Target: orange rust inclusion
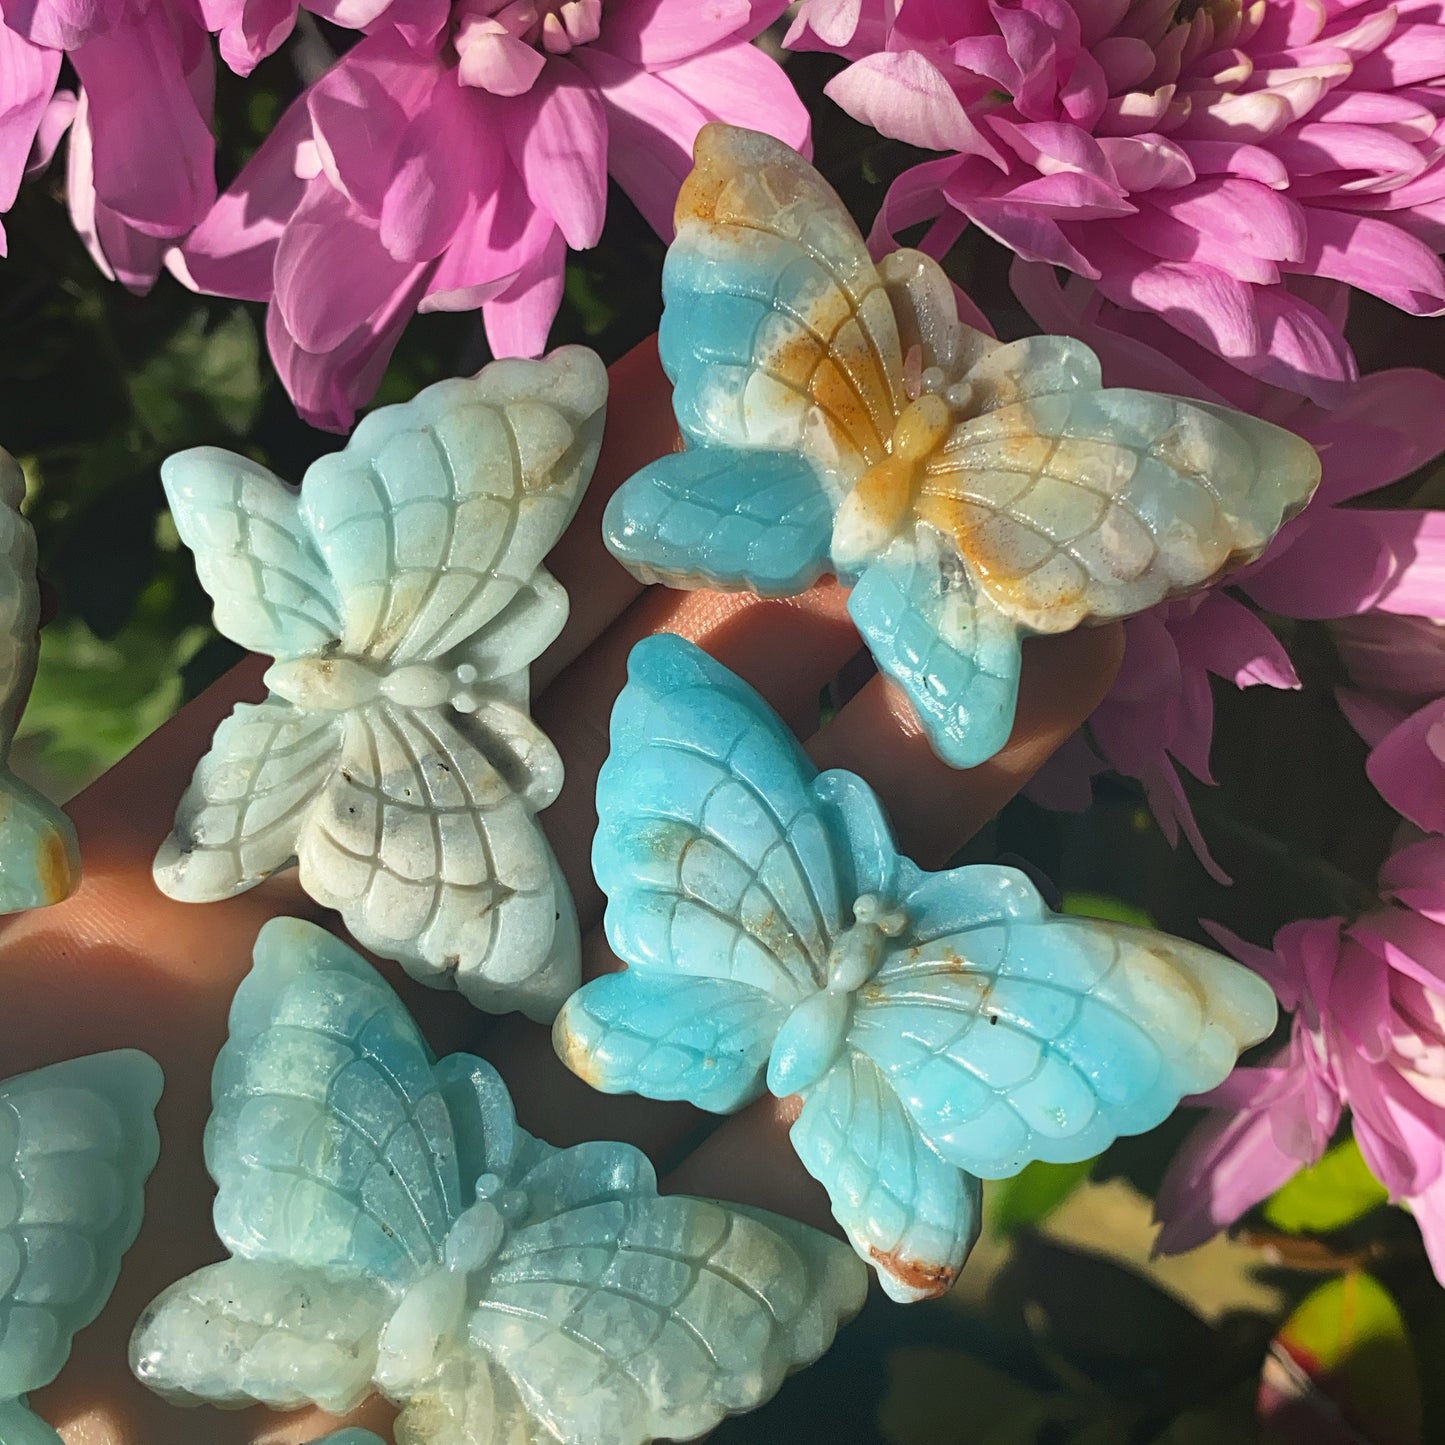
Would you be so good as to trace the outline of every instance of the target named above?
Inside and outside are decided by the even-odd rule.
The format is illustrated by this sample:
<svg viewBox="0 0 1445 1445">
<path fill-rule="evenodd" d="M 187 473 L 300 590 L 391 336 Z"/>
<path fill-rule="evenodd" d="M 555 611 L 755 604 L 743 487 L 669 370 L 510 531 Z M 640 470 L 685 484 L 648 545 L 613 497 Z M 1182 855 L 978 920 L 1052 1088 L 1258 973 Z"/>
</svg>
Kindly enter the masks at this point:
<svg viewBox="0 0 1445 1445">
<path fill-rule="evenodd" d="M 901 1257 L 896 1250 L 883 1251 L 874 1246 L 869 1247 L 870 1256 L 880 1269 L 923 1297 L 937 1297 L 950 1289 L 957 1277 L 957 1270 L 945 1265 L 933 1265 Z"/>
<path fill-rule="evenodd" d="M 57 833 L 51 832 L 42 843 L 37 856 L 38 879 L 47 903 L 57 903 L 68 897 L 75 885 L 69 853 L 65 842 Z"/>
</svg>

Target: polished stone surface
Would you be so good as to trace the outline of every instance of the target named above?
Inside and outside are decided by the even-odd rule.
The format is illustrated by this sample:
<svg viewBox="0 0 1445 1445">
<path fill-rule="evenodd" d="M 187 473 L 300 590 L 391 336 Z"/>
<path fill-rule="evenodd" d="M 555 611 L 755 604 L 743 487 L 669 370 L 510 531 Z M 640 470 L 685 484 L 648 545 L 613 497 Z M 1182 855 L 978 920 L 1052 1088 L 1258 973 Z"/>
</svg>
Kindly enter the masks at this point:
<svg viewBox="0 0 1445 1445">
<path fill-rule="evenodd" d="M 800 155 L 764 135 L 714 123 L 699 132 L 695 167 L 676 203 L 677 234 L 666 259 L 660 349 L 687 449 L 648 466 L 615 493 L 604 518 L 608 545 L 642 579 L 791 595 L 829 570 L 853 586 L 849 607 L 880 668 L 905 688 L 939 756 L 958 768 L 982 763 L 1006 742 L 1014 717 L 1022 637 L 1132 614 L 1200 587 L 1260 555 L 1282 523 L 1309 500 L 1320 474 L 1314 450 L 1287 431 L 1226 409 L 1133 390 L 1102 389 L 1098 360 L 1082 342 L 1049 335 L 1003 344 L 960 322 L 951 282 L 928 256 L 904 249 L 875 264 L 837 195 Z"/>
<path fill-rule="evenodd" d="M 557 637 L 568 612 L 567 594 L 540 565 L 577 508 L 599 450 L 608 378 L 592 352 L 568 346 L 539 361 L 495 361 L 474 378 L 439 382 L 406 404 L 381 408 L 362 420 L 345 449 L 313 463 L 298 493 L 251 460 L 210 447 L 170 457 L 162 475 L 177 527 L 213 600 L 217 627 L 242 646 L 274 657 L 265 703 L 239 706 L 221 726 L 178 809 L 175 830 L 155 860 L 156 883 L 172 897 L 199 903 L 229 897 L 298 860 L 302 885 L 316 901 L 338 910 L 358 942 L 432 983 L 457 987 L 478 1007 L 549 1018 L 578 976 L 578 940 L 572 902 L 534 815 L 554 800 L 562 784 L 562 761 L 529 715 L 529 664 Z"/>
<path fill-rule="evenodd" d="M 770 1092 L 803 1100 L 790 1137 L 805 1167 L 827 1188 L 836 1218 L 893 1299 L 907 1301 L 943 1293 L 957 1276 L 979 1228 L 980 1179 L 1006 1178 L 1037 1158 L 1060 1163 L 1091 1159 L 1117 1137 L 1153 1128 L 1185 1097 L 1223 1081 L 1241 1049 L 1267 1036 L 1275 1023 L 1275 997 L 1261 977 L 1208 949 L 1149 930 L 1049 912 L 1024 873 L 984 864 L 929 874 L 898 854 L 880 803 L 863 779 L 844 771 L 817 772 L 777 716 L 754 691 L 688 641 L 664 633 L 636 644 L 611 723 L 612 750 L 598 780 L 594 873 L 608 897 L 605 925 L 609 945 L 630 967 L 587 983 L 558 1014 L 553 1039 L 566 1064 L 598 1089 L 689 1101 L 702 1109 L 729 1113 Z"/>
<path fill-rule="evenodd" d="M 143 1382 L 180 1403 L 316 1405 L 340 1414 L 377 1388 L 401 1406 L 396 1445 L 486 1445 L 525 1441 L 623 1445 L 703 1434 L 725 1414 L 754 1407 L 772 1395 L 788 1371 L 825 1352 L 839 1322 L 861 1306 L 866 1273 L 842 1242 L 767 1212 L 681 1196 L 658 1197 L 652 1165 L 631 1145 L 595 1142 L 559 1151 L 519 1128 L 503 1081 L 483 1060 L 459 1053 L 436 1063 L 400 1002 L 374 969 L 332 935 L 299 919 L 274 919 L 260 931 L 253 969 L 236 993 L 228 1040 L 215 1071 L 206 1160 L 217 1182 L 216 1227 L 232 1258 L 199 1271 L 166 1290 L 141 1317 L 132 1342 L 132 1365 Z"/>
<path fill-rule="evenodd" d="M 24 1395 L 51 1382 L 67 1361 L 73 1336 L 92 1321 L 110 1298 L 123 1256 L 141 1226 L 144 1184 L 158 1158 L 159 1143 L 153 1112 L 162 1088 L 161 1070 L 147 1054 L 126 1050 L 76 1058 L 0 1082 L 0 1441 L 5 1445 L 56 1445 L 57 1435 L 25 1407 Z"/>
</svg>

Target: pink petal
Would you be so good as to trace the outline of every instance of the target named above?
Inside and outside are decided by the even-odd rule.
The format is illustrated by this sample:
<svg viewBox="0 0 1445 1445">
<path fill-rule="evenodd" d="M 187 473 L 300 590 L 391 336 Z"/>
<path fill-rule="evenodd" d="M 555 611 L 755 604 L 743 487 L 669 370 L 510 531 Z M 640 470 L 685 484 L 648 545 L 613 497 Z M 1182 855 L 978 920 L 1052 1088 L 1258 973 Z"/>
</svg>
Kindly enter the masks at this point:
<svg viewBox="0 0 1445 1445">
<path fill-rule="evenodd" d="M 1445 270 L 1431 249 L 1395 225 L 1367 217 L 1313 207 L 1308 209 L 1308 245 L 1300 269 L 1357 286 L 1415 315 L 1436 315 L 1445 310 Z"/>
<path fill-rule="evenodd" d="M 1374 607 L 1400 570 L 1396 552 L 1371 528 L 1360 523 L 1360 513 L 1311 508 L 1286 547 L 1241 579 L 1240 585 L 1259 606 L 1283 616 L 1314 619 L 1344 617 Z"/>
<path fill-rule="evenodd" d="M 67 198 L 73 226 L 102 273 L 140 295 L 149 290 L 157 277 L 169 242 L 141 234 L 119 217 L 97 197 L 93 180 L 93 149 L 87 97 L 82 93 L 75 112 L 68 149 Z"/>
<path fill-rule="evenodd" d="M 1126 193 L 1158 189 L 1170 190 L 1186 185 L 1195 180 L 1195 168 L 1186 152 L 1164 137 L 1148 134 L 1131 137 L 1102 137 L 1097 143 Z"/>
<path fill-rule="evenodd" d="M 277 246 L 289 218 L 301 203 L 309 184 L 297 176 L 298 150 L 312 134 L 306 94 L 301 95 L 285 112 L 252 158 L 181 248 L 185 283 L 202 292 L 258 301 L 269 301 L 274 289 L 273 269 Z M 324 176 L 319 184 L 330 187 Z"/>
<path fill-rule="evenodd" d="M 1156 1216 L 1164 1225 L 1154 1244 L 1155 1253 L 1173 1254 L 1197 1247 L 1280 1187 L 1309 1161 L 1286 1154 L 1276 1141 L 1268 1111 L 1245 1107 L 1235 1112 L 1215 1111 L 1194 1129 L 1167 1172 L 1156 1197 Z"/>
<path fill-rule="evenodd" d="M 1398 368 L 1363 376 L 1348 391 L 1340 405 L 1328 411 L 1313 410 L 1294 418 L 1291 425 L 1318 449 L 1323 466 L 1323 477 L 1317 499 L 1334 504 L 1399 480 L 1445 451 L 1445 378 L 1418 368 Z M 1439 599 L 1445 609 L 1444 586 Z"/>
<path fill-rule="evenodd" d="M 692 168 L 691 148 L 697 132 L 709 118 L 681 92 L 658 76 L 629 67 L 591 46 L 577 53 L 577 63 L 594 80 L 606 110 L 609 170 L 658 233 L 669 240 L 673 233 L 673 209 L 682 183 Z"/>
<path fill-rule="evenodd" d="M 0 23 L 0 212 L 6 211 L 14 202 L 30 156 L 32 147 L 54 90 L 63 57 L 58 51 L 40 48 Z"/>
<path fill-rule="evenodd" d="M 1445 616 L 1445 514 L 1435 511 L 1394 509 L 1354 514 L 1391 548 L 1397 560 L 1396 574 L 1375 604 L 1385 611 L 1424 616 Z"/>
<path fill-rule="evenodd" d="M 297 0 L 199 0 L 199 8 L 207 29 L 219 35 L 219 50 L 227 66 L 239 75 L 247 76 L 262 59 L 275 51 L 291 32 L 297 13 Z"/>
<path fill-rule="evenodd" d="M 1243 93 L 1225 93 L 1211 100 L 1199 94 L 1193 97 L 1193 105 L 1181 134 L 1191 140 L 1210 140 L 1252 144 L 1268 139 L 1284 129 L 1294 118 L 1292 107 L 1285 97 L 1273 91 L 1263 90 Z"/>
<path fill-rule="evenodd" d="M 1445 832 L 1445 698 L 1425 706 L 1401 722 L 1376 743 L 1366 764 L 1367 774 L 1385 800 L 1405 817 L 1427 832 Z"/>
<path fill-rule="evenodd" d="M 441 87 L 456 89 L 455 75 L 438 60 L 418 55 L 395 34 L 387 32 L 363 39 L 305 93 L 316 146 L 331 184 L 368 215 L 378 219 L 398 165 L 397 153 L 414 118 L 425 110 Z"/>
<path fill-rule="evenodd" d="M 318 355 L 338 347 L 362 327 L 411 278 L 417 266 L 395 260 L 383 247 L 376 229 L 321 175 L 310 183 L 305 197 L 282 234 L 275 259 L 275 305 L 288 334 L 302 350 Z"/>
<path fill-rule="evenodd" d="M 1367 915 L 1352 925 L 1350 932 L 1352 940 L 1387 963 L 1390 969 L 1432 992 L 1439 992 L 1445 983 L 1445 930 L 1439 922 L 1413 910 L 1394 908 L 1380 910 Z M 1443 881 L 1438 874 L 1435 881 L 1437 890 Z M 1438 842 L 1442 840 L 1430 839 L 1426 842 Z"/>
<path fill-rule="evenodd" d="M 1230 359 L 1256 358 L 1263 349 L 1258 317 L 1257 296 L 1252 288 L 1212 268 L 1158 260 L 1118 239 L 1102 237 L 1091 243 L 1091 258 L 1099 266 L 1098 287 L 1104 295 L 1124 306 L 1156 312 L 1185 334 L 1216 353 Z"/>
<path fill-rule="evenodd" d="M 1321 309 L 1282 287 L 1254 288 L 1254 300 L 1261 331 L 1262 346 L 1259 354 L 1231 359 L 1261 381 L 1305 395 L 1322 407 L 1336 406 L 1358 374 L 1355 359 L 1340 327 Z"/>
<path fill-rule="evenodd" d="M 301 348 L 287 331 L 279 307 L 273 303 L 267 313 L 267 338 L 271 357 L 299 414 L 312 425 L 336 432 L 350 429 L 357 408 L 374 394 L 394 348 L 414 310 L 417 298 L 425 283 L 427 267 L 413 267 L 402 272 L 403 282 L 358 329 L 332 348 L 316 354 Z"/>
<path fill-rule="evenodd" d="M 1431 1267 L 1438 1281 L 1445 1285 L 1445 1176 L 1438 1177 L 1420 1192 L 1405 1197 L 1404 1202 L 1409 1205 L 1419 1227 Z"/>
<path fill-rule="evenodd" d="M 974 125 L 963 106 L 938 69 L 919 52 L 873 54 L 853 64 L 826 84 L 824 93 L 855 118 L 891 138 L 925 149 L 964 152 L 981 155 L 1003 168 L 1003 158 Z"/>
<path fill-rule="evenodd" d="M 1184 141 L 1182 148 L 1198 175 L 1233 174 L 1276 190 L 1286 189 L 1290 182 L 1289 170 L 1272 151 L 1259 146 L 1224 140 L 1191 140 Z"/>
<path fill-rule="evenodd" d="M 650 4 L 606 5 L 602 30 L 596 44 L 599 48 L 631 64 L 649 69 L 693 56 L 741 32 L 740 39 L 751 40 L 781 15 L 787 7 L 786 0 L 770 0 L 766 3 L 752 3 L 748 0 L 650 0 Z"/>
<path fill-rule="evenodd" d="M 1277 261 L 1300 259 L 1305 250 L 1305 219 L 1299 207 L 1277 192 L 1245 179 L 1227 176 L 1204 179 L 1160 197 L 1159 202 L 1170 216 L 1206 236 L 1210 244 Z"/>
<path fill-rule="evenodd" d="M 78 97 L 73 92 L 61 90 L 55 93 L 47 104 L 28 157 L 25 169 L 25 177 L 32 178 L 42 174 L 49 166 L 67 129 L 72 125 L 78 106 Z"/>
<path fill-rule="evenodd" d="M 1372 692 L 1385 693 L 1413 707 L 1445 694 L 1445 625 L 1425 617 L 1399 616 L 1373 610 L 1360 616 L 1336 620 L 1329 630 L 1352 684 Z"/>
<path fill-rule="evenodd" d="M 491 156 L 496 174 L 473 213 L 465 219 L 438 266 L 422 309 L 461 309 L 462 294 L 485 291 L 485 300 L 510 286 L 519 273 L 550 246 L 557 229 L 550 216 L 529 204 L 520 178 L 504 157 Z"/>
<path fill-rule="evenodd" d="M 209 102 L 203 113 L 191 88 L 193 68 L 207 93 L 213 68 L 208 49 L 202 49 L 198 60 L 191 52 L 191 41 L 205 38 L 198 24 L 184 20 L 173 25 L 164 6 L 156 3 L 151 9 L 90 40 L 70 56 L 89 101 L 97 195 L 105 205 L 142 232 L 158 237 L 179 237 L 195 226 L 215 200 L 214 143 L 209 127 Z M 187 24 L 194 24 L 194 36 L 184 33 Z M 147 83 L 137 85 L 135 77 L 144 75 Z"/>
<path fill-rule="evenodd" d="M 605 217 L 607 182 L 607 119 L 602 100 L 594 83 L 578 68 L 554 56 L 530 92 L 512 101 L 505 112 L 504 132 L 507 146 L 533 204 L 549 213 L 570 246 L 584 250 L 598 243 Z"/>
<path fill-rule="evenodd" d="M 482 160 L 487 149 L 484 129 L 489 121 L 495 124 L 497 103 L 485 94 L 460 85 L 452 71 L 441 74 L 425 103 L 414 115 L 397 149 L 392 179 L 386 189 L 380 212 L 379 238 L 386 251 L 396 260 L 408 263 L 430 261 L 448 247 L 482 186 L 493 180 L 497 164 Z"/>
<path fill-rule="evenodd" d="M 561 301 L 565 268 L 566 248 L 560 233 L 554 231 L 552 240 L 540 255 L 521 272 L 509 288 L 483 306 L 483 318 L 489 344 L 495 356 L 538 356 L 546 349 L 548 332 Z"/>
<path fill-rule="evenodd" d="M 116 24 L 124 10 L 124 0 L 6 0 L 3 12 L 3 26 L 39 47 L 66 52 L 72 51 Z"/>
<path fill-rule="evenodd" d="M 1409 715 L 1409 709 L 1392 702 L 1350 688 L 1338 687 L 1335 692 L 1342 713 L 1352 728 L 1371 746 L 1387 735 Z"/>
<path fill-rule="evenodd" d="M 495 20 L 474 18 L 464 20 L 456 35 L 455 44 L 460 57 L 459 76 L 461 83 L 502 97 L 512 98 L 525 94 L 543 72 L 547 61 L 542 52 L 512 33 Z"/>
<path fill-rule="evenodd" d="M 807 156 L 811 156 L 810 115 L 783 69 L 757 45 L 728 44 L 652 73 L 701 110 L 708 119 L 766 132 Z M 690 149 L 694 138 L 690 135 L 687 142 Z"/>
<path fill-rule="evenodd" d="M 1202 922 L 1203 929 L 1233 957 L 1266 980 L 1274 991 L 1282 1006 L 1287 1009 L 1298 1009 L 1304 985 L 1303 974 L 1292 954 L 1284 954 L 1249 942 L 1221 924 L 1206 920 Z M 1248 1071 L 1236 1070 L 1236 1074 Z"/>
<path fill-rule="evenodd" d="M 1427 837 L 1394 853 L 1380 869 L 1379 881 L 1383 892 L 1437 924 L 1445 924 L 1445 837 Z"/>
</svg>

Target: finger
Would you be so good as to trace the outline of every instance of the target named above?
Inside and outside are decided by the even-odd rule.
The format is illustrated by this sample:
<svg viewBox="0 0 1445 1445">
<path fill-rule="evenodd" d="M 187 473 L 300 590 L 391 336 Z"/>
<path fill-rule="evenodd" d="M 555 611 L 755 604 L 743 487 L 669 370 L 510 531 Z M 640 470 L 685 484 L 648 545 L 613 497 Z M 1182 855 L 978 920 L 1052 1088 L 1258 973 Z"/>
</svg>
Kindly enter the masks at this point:
<svg viewBox="0 0 1445 1445">
<path fill-rule="evenodd" d="M 607 503 L 620 485 L 641 468 L 678 447 L 680 440 L 671 405 L 671 385 L 661 368 L 655 335 L 637 345 L 609 368 L 609 397 L 605 432 L 596 470 L 583 495 L 576 517 L 547 559 L 546 567 L 569 593 L 569 617 L 556 643 L 533 666 L 534 693 L 540 694 L 570 661 L 579 655 L 644 589 L 611 555 L 603 541 L 602 518 Z"/>
<path fill-rule="evenodd" d="M 845 768 L 864 776 L 879 795 L 894 823 L 902 852 L 927 869 L 942 866 L 986 822 L 1004 806 L 1105 698 L 1122 660 L 1124 635 L 1119 623 L 1029 640 L 1025 645 L 1016 719 L 1009 741 L 999 753 L 975 768 L 958 771 L 935 754 L 905 694 L 888 679 L 876 675 L 807 746 L 819 769 Z"/>
</svg>

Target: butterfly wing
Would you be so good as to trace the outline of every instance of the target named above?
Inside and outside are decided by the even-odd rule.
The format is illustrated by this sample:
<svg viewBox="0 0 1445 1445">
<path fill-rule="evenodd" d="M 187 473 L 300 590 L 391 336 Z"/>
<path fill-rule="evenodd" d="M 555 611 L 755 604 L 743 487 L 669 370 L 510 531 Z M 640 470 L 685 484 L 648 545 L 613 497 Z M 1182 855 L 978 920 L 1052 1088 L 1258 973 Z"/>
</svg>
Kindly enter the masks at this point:
<svg viewBox="0 0 1445 1445">
<path fill-rule="evenodd" d="M 889 299 L 858 231 L 838 197 L 800 155 L 771 137 L 715 124 L 698 132 L 694 168 L 681 190 L 663 278 L 665 309 L 658 337 L 662 363 L 674 382 L 674 412 L 692 451 L 656 462 L 628 481 L 611 500 L 603 525 L 610 548 L 636 575 L 677 585 L 751 588 L 770 596 L 804 589 L 826 566 L 831 513 L 850 481 L 885 454 L 897 414 L 906 403 L 898 332 Z"/>
<path fill-rule="evenodd" d="M 158 1066 L 146 1055 L 127 1050 L 70 1060 L 0 1083 L 0 1425 L 6 1426 L 5 1441 L 29 1442 L 20 1407 L 7 1403 L 50 1382 L 68 1359 L 73 1335 L 93 1320 L 109 1298 L 124 1254 L 140 1228 L 145 1181 L 155 1164 L 159 1145 L 153 1114 L 163 1084 Z M 37 1425 L 35 1439 L 49 1439 Z"/>
<path fill-rule="evenodd" d="M 220 724 L 177 809 L 175 827 L 158 852 L 153 869 L 157 885 L 170 897 L 191 902 L 205 902 L 230 897 L 251 887 L 293 860 L 312 807 L 333 773 L 341 752 L 342 727 L 339 714 L 303 711 L 274 696 L 259 705 L 241 704 Z"/>
<path fill-rule="evenodd" d="M 775 1392 L 786 1373 L 826 1351 L 840 1319 L 849 1317 L 862 1304 L 864 1275 L 844 1246 L 802 1225 L 759 1211 L 683 1197 L 658 1198 L 651 1165 L 629 1145 L 595 1143 L 562 1152 L 544 1148 L 516 1182 L 531 1204 L 529 1215 L 502 1246 L 469 1327 L 470 1344 L 489 1365 L 484 1388 L 525 1409 L 530 1432 L 479 1436 L 482 1440 L 608 1441 L 636 1445 L 655 1437 L 692 1438 L 710 1429 L 727 1413 L 753 1408 Z M 398 1439 L 421 1439 L 400 1425 Z"/>
<path fill-rule="evenodd" d="M 441 658 L 494 622 L 532 576 L 574 513 L 600 447 L 607 378 L 602 362 L 586 348 L 565 347 L 538 361 L 512 360 L 493 363 L 475 378 L 451 380 L 428 387 L 410 402 L 373 411 L 359 424 L 345 448 L 312 464 L 302 485 L 301 511 L 339 597 L 344 652 L 385 664 Z M 565 615 L 565 594 L 560 616 L 552 622 L 553 636 Z M 552 638 L 540 632 L 538 651 Z"/>
<path fill-rule="evenodd" d="M 186 450 L 167 459 L 161 467 L 162 482 L 179 536 L 194 555 L 199 581 L 213 600 L 216 628 L 248 650 L 276 657 L 317 656 L 335 647 L 343 632 L 338 597 L 324 563 L 300 517 L 296 492 L 258 463 L 213 446 Z"/>
<path fill-rule="evenodd" d="M 444 709 L 411 710 L 380 701 L 345 713 L 339 762 L 308 811 L 298 848 L 303 886 L 319 902 L 339 910 L 357 941 L 433 982 L 453 982 L 475 1005 L 503 1009 L 523 1007 L 536 1018 L 549 1019 L 576 981 L 578 948 L 571 902 L 522 787 L 522 773 L 540 774 L 553 764 L 525 754 L 503 773 L 494 763 L 508 761 L 502 728 L 483 734 L 484 717 L 465 719 Z M 515 710 L 497 703 L 490 712 L 512 716 Z"/>
<path fill-rule="evenodd" d="M 0 448 L 0 914 L 57 903 L 70 894 L 79 876 L 80 860 L 73 826 L 60 810 L 10 771 L 7 761 L 21 710 L 35 672 L 39 613 L 35 536 L 19 508 L 25 494 L 25 475 L 9 453 Z"/>
<path fill-rule="evenodd" d="M 371 1389 L 380 1331 L 402 1290 L 438 1261 L 443 1240 L 461 1206 L 456 1143 L 448 1105 L 424 1042 L 399 1001 L 371 967 L 333 936 L 309 923 L 283 917 L 266 924 L 257 938 L 254 967 L 236 992 L 227 1042 L 217 1061 L 206 1141 L 207 1165 L 218 1184 L 215 1228 L 235 1258 L 192 1274 L 161 1294 L 141 1320 L 132 1341 L 132 1367 L 150 1387 L 178 1400 L 261 1401 L 285 1408 L 310 1400 L 336 1412 L 349 1408 Z"/>
<path fill-rule="evenodd" d="M 0 1401 L 0 1439 L 7 1445 L 64 1445 L 57 1433 L 48 1425 L 31 1411 L 22 1401 Z"/>
<path fill-rule="evenodd" d="M 1034 1159 L 1071 1163 L 1094 1156 L 1120 1135 L 1141 1132 L 1163 1121 L 1183 1096 L 1211 1089 L 1228 1075 L 1240 1050 L 1266 1036 L 1276 1020 L 1273 994 L 1260 977 L 1207 949 L 1148 930 L 1048 912 L 1024 875 L 1003 867 L 970 867 L 924 876 L 900 904 L 911 920 L 907 945 L 892 950 L 858 999 L 848 1040 L 886 1076 L 926 1142 L 953 1166 L 985 1178 L 1007 1177 Z"/>
<path fill-rule="evenodd" d="M 667 456 L 642 469 L 612 495 L 604 515 L 604 536 L 610 552 L 641 581 L 680 587 L 707 586 L 724 590 L 752 590 L 764 596 L 788 596 L 804 590 L 826 569 L 833 507 L 813 465 L 800 454 L 711 445 Z"/>
<path fill-rule="evenodd" d="M 1281 428 L 1226 409 L 1138 391 L 1099 389 L 1097 363 L 1086 347 L 1062 338 L 1037 338 L 992 350 L 964 377 L 982 411 L 957 427 L 925 465 L 916 513 L 955 546 L 987 599 L 1018 626 L 1033 632 L 1062 632 L 1088 620 L 1126 616 L 1199 587 L 1260 555 L 1282 523 L 1306 505 L 1320 477 L 1318 456 L 1306 442 Z"/>
<path fill-rule="evenodd" d="M 771 1040 L 793 1004 L 822 983 L 831 942 L 851 901 L 846 854 L 829 831 L 811 787 L 814 770 L 783 725 L 752 690 L 690 643 L 666 633 L 639 642 L 630 655 L 628 682 L 612 712 L 610 755 L 599 776 L 594 872 L 608 899 L 605 924 L 609 944 L 631 967 L 588 984 L 567 1002 L 553 1031 L 559 1051 L 568 1064 L 599 1089 L 692 1100 L 707 1108 L 732 1109 L 759 1093 Z"/>
<path fill-rule="evenodd" d="M 987 598 L 954 549 L 930 528 L 920 527 L 913 538 L 895 544 L 864 570 L 849 595 L 848 608 L 881 671 L 905 690 L 939 755 L 956 768 L 972 767 L 994 755 L 1008 739 L 1014 720 L 1021 660 L 1019 628 Z"/>
<path fill-rule="evenodd" d="M 872 1265 L 889 1297 L 905 1303 L 942 1294 L 953 1284 L 976 1239 L 981 1222 L 979 1181 L 945 1159 L 923 1138 L 887 1075 L 867 1055 L 845 1049 L 828 1073 L 804 1093 L 802 1109 L 789 1134 L 801 1163 L 828 1191 L 833 1213 L 859 1257 Z"/>
</svg>

